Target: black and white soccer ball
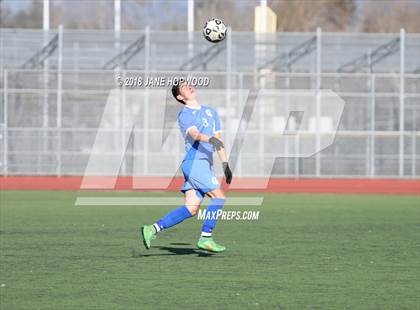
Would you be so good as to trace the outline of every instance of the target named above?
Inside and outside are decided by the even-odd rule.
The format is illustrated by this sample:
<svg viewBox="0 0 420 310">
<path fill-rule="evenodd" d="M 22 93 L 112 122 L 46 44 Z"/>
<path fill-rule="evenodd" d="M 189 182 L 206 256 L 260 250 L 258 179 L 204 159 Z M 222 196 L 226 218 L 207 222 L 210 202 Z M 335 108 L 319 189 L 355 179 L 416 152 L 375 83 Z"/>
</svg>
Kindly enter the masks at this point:
<svg viewBox="0 0 420 310">
<path fill-rule="evenodd" d="M 203 35 L 205 39 L 213 43 L 216 43 L 222 41 L 226 36 L 227 28 L 223 22 L 222 20 L 215 18 L 208 20 L 205 24 L 203 28 Z"/>
</svg>

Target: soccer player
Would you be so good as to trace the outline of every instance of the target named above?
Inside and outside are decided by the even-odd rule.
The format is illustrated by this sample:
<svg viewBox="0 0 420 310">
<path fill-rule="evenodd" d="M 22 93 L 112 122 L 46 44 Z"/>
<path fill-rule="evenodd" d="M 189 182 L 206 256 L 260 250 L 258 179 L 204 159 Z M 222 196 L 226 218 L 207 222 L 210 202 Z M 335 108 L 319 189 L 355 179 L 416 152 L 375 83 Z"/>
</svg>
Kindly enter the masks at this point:
<svg viewBox="0 0 420 310">
<path fill-rule="evenodd" d="M 152 225 L 144 225 L 141 230 L 144 244 L 147 250 L 151 247 L 151 242 L 159 232 L 180 223 L 196 214 L 205 195 L 211 199 L 206 211 L 206 218 L 203 224 L 201 234 L 197 244 L 197 248 L 213 252 L 223 252 L 226 248 L 213 240 L 212 235 L 217 219 L 212 216 L 207 217 L 207 214 L 217 214 L 218 210 L 221 210 L 225 201 L 225 195 L 213 171 L 213 150 L 217 152 L 219 158 L 222 162 L 226 183 L 231 184 L 232 174 L 228 164 L 224 144 L 221 138 L 221 127 L 220 120 L 215 110 L 205 105 L 199 105 L 196 99 L 197 95 L 195 88 L 184 81 L 172 87 L 172 93 L 176 100 L 184 105 L 183 109 L 178 113 L 178 121 L 180 129 L 185 140 L 185 146 L 186 154 L 181 166 L 185 181 L 181 191 L 185 196 L 185 205 L 170 212 Z"/>
</svg>

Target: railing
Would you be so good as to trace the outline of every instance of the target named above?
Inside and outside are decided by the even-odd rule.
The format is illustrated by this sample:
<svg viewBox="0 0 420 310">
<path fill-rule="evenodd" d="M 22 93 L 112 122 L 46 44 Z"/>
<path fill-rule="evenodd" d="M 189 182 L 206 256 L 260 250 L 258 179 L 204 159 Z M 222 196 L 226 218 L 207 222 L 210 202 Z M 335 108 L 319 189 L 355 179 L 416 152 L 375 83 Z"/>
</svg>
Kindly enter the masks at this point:
<svg viewBox="0 0 420 310">
<path fill-rule="evenodd" d="M 62 90 L 57 90 L 57 71 L 48 71 L 48 81 L 43 81 L 45 72 L 41 70 L 6 70 L 3 75 L 1 92 L 2 122 L 1 149 L 2 174 L 79 175 L 84 172 L 110 90 L 115 88 L 115 75 L 157 75 L 161 74 L 174 75 L 185 74 L 185 72 L 166 72 L 122 71 L 118 73 L 109 70 L 87 71 L 62 71 Z M 332 89 L 347 102 L 334 144 L 313 158 L 288 158 L 278 159 L 273 172 L 275 176 L 334 177 L 384 177 L 411 178 L 420 176 L 420 86 L 419 75 L 405 74 L 405 91 L 401 93 L 399 89 L 399 74 L 340 74 L 324 73 L 319 76 L 320 84 Z M 121 173 L 129 175 L 133 168 L 129 161 L 141 159 L 146 163 L 140 173 L 144 175 L 171 176 L 182 161 L 183 149 L 181 137 L 177 134 L 172 150 L 154 151 L 146 142 L 144 152 L 128 151 Z M 264 166 L 265 159 L 277 156 L 270 149 L 270 144 L 261 145 L 254 149 L 241 151 L 236 172 L 238 176 L 259 176 L 271 168 Z M 265 84 L 268 89 L 312 89 L 316 87 L 317 74 L 272 74 L 266 74 Z M 232 86 L 232 94 L 238 88 L 251 89 L 261 76 L 250 73 L 234 73 L 206 72 L 211 81 L 215 81 L 215 88 L 228 84 Z M 266 124 L 248 130 L 248 134 L 257 141 L 263 141 L 267 136 L 273 139 L 280 134 L 273 124 L 273 114 L 258 113 L 259 120 L 256 124 Z M 148 114 L 150 127 L 134 128 L 134 134 L 161 136 L 162 129 L 158 125 L 160 116 Z M 229 102 L 231 96 L 226 95 L 208 102 L 218 108 L 229 106 L 236 111 L 234 115 L 241 115 L 236 102 Z M 221 114 L 227 136 L 234 136 L 233 124 L 240 119 L 225 112 Z M 121 128 L 110 128 L 116 137 L 120 136 Z M 160 162 L 156 170 L 152 164 L 158 158 L 167 159 Z M 400 128 L 400 111 L 403 111 L 404 127 Z M 118 137 L 109 142 L 118 144 Z M 114 117 L 120 118 L 118 110 Z M 404 100 L 404 109 L 399 105 Z M 42 81 L 37 84 L 30 81 Z"/>
<path fill-rule="evenodd" d="M 398 177 L 403 178 L 418 177 L 420 172 L 420 77 L 419 73 L 420 35 L 402 32 L 395 34 L 323 33 L 320 28 L 314 33 L 281 33 L 261 35 L 242 32 L 229 32 L 223 49 L 213 57 L 204 57 L 205 63 L 200 63 L 195 72 L 179 71 L 180 66 L 193 60 L 195 55 L 204 53 L 210 46 L 198 32 L 190 36 L 185 32 L 151 31 L 147 28 L 141 31 L 122 31 L 118 37 L 113 31 L 86 31 L 66 30 L 61 27 L 56 31 L 0 29 L 0 53 L 1 167 L 2 174 L 83 174 L 110 89 L 118 88 L 115 76 L 169 76 L 202 75 L 209 77 L 211 89 L 223 89 L 226 93 L 220 98 L 211 98 L 210 104 L 219 109 L 228 136 L 234 134 L 234 126 L 240 119 L 241 108 L 230 96 L 237 89 L 330 89 L 339 95 L 346 103 L 335 143 L 312 158 L 294 158 L 278 159 L 273 173 L 278 176 Z M 272 167 L 265 167 L 266 157 L 275 155 L 264 141 L 264 137 L 279 134 L 274 127 L 275 105 L 259 110 L 256 125 L 248 132 L 263 141 L 252 151 L 242 150 L 236 173 L 245 176 L 265 173 Z M 153 152 L 149 141 L 144 143 L 142 173 L 146 175 L 172 175 L 182 159 L 182 141 L 177 135 L 173 151 Z M 134 130 L 146 136 L 160 130 L 155 124 L 156 116 L 149 113 L 153 103 L 147 103 L 149 114 L 144 115 L 149 121 Z M 166 166 L 158 165 L 161 170 L 153 170 L 151 164 L 157 157 L 168 158 Z M 123 174 L 131 174 L 130 160 L 126 160 L 122 167 Z M 102 69 L 111 59 L 115 65 L 115 70 Z M 29 59 L 35 69 L 20 69 Z M 132 159 L 141 155 L 129 150 L 127 156 Z M 136 41 L 141 48 L 130 49 Z M 114 132 L 119 136 L 121 128 L 113 128 Z M 228 137 L 227 144 L 232 146 L 233 140 Z M 336 73 L 342 67 L 346 72 Z M 117 110 L 115 117 L 120 117 Z"/>
</svg>

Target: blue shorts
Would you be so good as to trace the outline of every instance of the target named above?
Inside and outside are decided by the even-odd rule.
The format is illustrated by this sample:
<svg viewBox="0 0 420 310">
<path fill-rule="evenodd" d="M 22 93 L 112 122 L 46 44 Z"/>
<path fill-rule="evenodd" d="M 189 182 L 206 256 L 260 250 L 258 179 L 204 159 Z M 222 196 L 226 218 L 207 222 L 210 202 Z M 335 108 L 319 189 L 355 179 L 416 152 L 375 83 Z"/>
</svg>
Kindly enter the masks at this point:
<svg viewBox="0 0 420 310">
<path fill-rule="evenodd" d="M 194 189 L 198 197 L 202 199 L 206 193 L 220 188 L 220 184 L 215 175 L 213 171 L 213 168 L 209 161 L 205 159 L 197 159 L 195 160 L 186 160 L 182 162 L 181 168 L 183 172 L 184 176 L 185 182 L 181 190 L 184 193 L 189 190 Z"/>
</svg>

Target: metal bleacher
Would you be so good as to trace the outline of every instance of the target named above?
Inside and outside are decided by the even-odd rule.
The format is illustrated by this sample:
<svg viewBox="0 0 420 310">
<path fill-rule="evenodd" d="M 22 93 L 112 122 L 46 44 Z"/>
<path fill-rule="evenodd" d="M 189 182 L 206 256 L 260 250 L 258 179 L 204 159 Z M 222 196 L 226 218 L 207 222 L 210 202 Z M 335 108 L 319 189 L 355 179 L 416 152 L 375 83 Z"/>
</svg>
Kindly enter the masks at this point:
<svg viewBox="0 0 420 310">
<path fill-rule="evenodd" d="M 116 44 L 115 34 L 111 31 L 87 30 L 80 31 L 72 30 L 64 30 L 63 37 L 63 69 L 101 69 L 111 59 L 145 34 L 145 31 L 121 31 L 119 44 Z M 262 35 L 247 33 L 233 32 L 231 36 L 232 48 L 232 71 L 245 72 L 253 71 L 256 65 L 264 65 L 268 60 L 288 52 L 306 40 L 313 38 L 314 33 L 282 33 Z M 391 41 L 399 38 L 399 34 L 341 33 L 322 33 L 322 72 L 337 72 L 341 66 L 358 56 L 362 56 Z M 19 68 L 58 33 L 52 30 L 47 34 L 38 30 L 25 30 L 1 29 L 1 68 Z M 175 71 L 179 69 L 180 65 L 188 60 L 187 44 L 188 40 L 188 32 L 168 32 L 160 31 L 150 33 L 150 44 L 151 54 L 149 70 L 164 70 Z M 419 34 L 406 34 L 405 45 L 406 61 L 405 68 L 407 73 L 415 71 L 419 65 Z M 385 59 L 375 68 L 375 72 L 380 73 L 399 72 L 399 57 L 397 53 Z M 314 65 L 314 58 L 309 55 L 293 68 L 293 72 L 311 72 Z M 193 37 L 193 47 L 196 54 L 201 53 L 210 47 L 210 43 L 202 40 L 201 33 L 195 33 Z M 220 54 L 219 58 L 206 66 L 208 71 L 225 71 L 226 56 L 225 51 Z M 128 69 L 141 70 L 144 66 L 144 50 L 137 53 L 130 63 Z M 256 45 L 267 47 L 266 59 L 256 59 L 255 49 Z M 49 57 L 52 68 L 56 62 L 57 54 L 53 54 Z"/>
<path fill-rule="evenodd" d="M 406 33 L 401 43 L 401 33 L 378 34 L 374 33 L 291 33 L 259 34 L 247 32 L 229 32 L 226 40 L 216 46 L 204 40 L 200 32 L 191 35 L 181 31 L 122 31 L 118 34 L 107 30 L 69 30 L 44 32 L 40 30 L 0 29 L 0 52 L 1 160 L 0 171 L 4 174 L 25 174 L 78 175 L 83 174 L 110 89 L 116 88 L 116 75 L 156 76 L 160 74 L 175 75 L 204 75 L 210 78 L 212 88 L 250 89 L 260 87 L 261 77 L 265 80 L 264 87 L 274 89 L 331 89 L 347 101 L 335 144 L 315 157 L 296 160 L 287 158 L 277 160 L 273 175 L 280 176 L 329 177 L 394 177 L 411 178 L 420 176 L 420 34 Z M 265 154 L 270 153 L 269 144 L 245 151 L 245 159 L 238 164 L 238 175 L 258 176 L 264 168 L 252 170 L 247 169 L 263 161 Z M 255 124 L 255 137 L 276 131 L 271 118 L 276 110 L 273 104 L 260 114 L 261 120 Z M 176 145 L 176 155 L 168 159 L 167 166 L 162 165 L 155 171 L 152 165 L 144 165 L 143 175 L 170 175 L 182 153 L 182 146 Z M 232 102 L 232 112 L 224 106 L 226 96 L 215 102 L 225 123 L 236 122 L 241 109 Z M 144 160 L 153 161 L 159 154 L 150 143 L 149 155 L 145 155 Z M 126 158 L 123 173 L 130 174 L 130 160 Z M 147 114 L 150 119 L 160 120 L 155 114 Z M 145 123 L 143 131 L 149 130 Z"/>
</svg>

